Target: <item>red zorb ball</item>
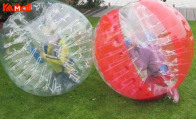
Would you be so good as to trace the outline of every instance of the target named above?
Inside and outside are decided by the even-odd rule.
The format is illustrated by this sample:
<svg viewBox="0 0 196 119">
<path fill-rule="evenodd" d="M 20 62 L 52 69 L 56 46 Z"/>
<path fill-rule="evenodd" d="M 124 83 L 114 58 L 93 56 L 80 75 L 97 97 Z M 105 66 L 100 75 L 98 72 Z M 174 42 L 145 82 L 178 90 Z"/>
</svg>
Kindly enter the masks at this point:
<svg viewBox="0 0 196 119">
<path fill-rule="evenodd" d="M 187 75 L 191 66 L 194 53 L 194 38 L 190 27 L 184 17 L 173 7 L 163 2 L 152 0 L 142 0 L 138 2 L 132 3 L 118 10 L 114 10 L 101 18 L 96 30 L 94 49 L 95 59 L 95 63 L 101 76 L 110 87 L 122 95 L 130 98 L 143 101 L 157 99 L 165 95 L 171 96 L 174 102 L 178 102 L 179 98 L 177 87 L 183 82 Z"/>
</svg>

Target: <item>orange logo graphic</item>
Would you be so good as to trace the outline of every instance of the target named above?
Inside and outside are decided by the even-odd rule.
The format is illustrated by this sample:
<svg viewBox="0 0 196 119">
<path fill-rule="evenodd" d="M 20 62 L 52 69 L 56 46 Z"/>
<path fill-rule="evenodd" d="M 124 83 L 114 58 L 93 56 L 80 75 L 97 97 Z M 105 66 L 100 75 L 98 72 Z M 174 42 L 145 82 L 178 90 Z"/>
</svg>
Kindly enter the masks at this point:
<svg viewBox="0 0 196 119">
<path fill-rule="evenodd" d="M 27 6 L 22 6 L 17 3 L 13 6 L 15 7 L 10 6 L 12 5 L 8 3 L 3 3 L 3 12 L 21 12 L 19 11 L 27 12 L 31 11 L 31 4 L 29 3 L 28 2 Z"/>
</svg>

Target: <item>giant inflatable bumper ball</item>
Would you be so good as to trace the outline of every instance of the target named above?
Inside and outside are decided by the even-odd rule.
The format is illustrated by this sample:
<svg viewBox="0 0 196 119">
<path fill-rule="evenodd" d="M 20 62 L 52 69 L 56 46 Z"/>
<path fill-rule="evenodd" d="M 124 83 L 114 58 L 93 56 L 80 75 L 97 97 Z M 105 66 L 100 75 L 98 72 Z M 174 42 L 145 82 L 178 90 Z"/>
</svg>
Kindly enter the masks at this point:
<svg viewBox="0 0 196 119">
<path fill-rule="evenodd" d="M 81 83 L 88 75 L 90 73 L 92 61 L 92 27 L 88 20 L 80 13 L 73 8 L 63 3 L 53 0 L 41 0 L 32 3 L 32 12 L 18 12 L 13 14 L 5 23 L 2 30 L 1 35 L 0 43 L 1 51 L 0 55 L 3 66 L 13 82 L 19 87 L 25 91 L 35 95 L 44 96 L 50 96 L 59 95 L 67 92 L 73 89 Z"/>
<path fill-rule="evenodd" d="M 101 76 L 110 87 L 122 95 L 137 100 L 144 101 L 158 99 L 166 94 L 172 97 L 174 102 L 178 102 L 179 98 L 177 87 L 184 81 L 191 66 L 194 52 L 193 48 L 194 40 L 191 29 L 184 17 L 175 9 L 167 4 L 159 1 L 151 0 L 141 0 L 141 1 L 130 4 L 118 10 L 114 10 L 102 17 L 96 29 L 95 44 L 94 50 L 95 58 L 95 63 Z"/>
</svg>

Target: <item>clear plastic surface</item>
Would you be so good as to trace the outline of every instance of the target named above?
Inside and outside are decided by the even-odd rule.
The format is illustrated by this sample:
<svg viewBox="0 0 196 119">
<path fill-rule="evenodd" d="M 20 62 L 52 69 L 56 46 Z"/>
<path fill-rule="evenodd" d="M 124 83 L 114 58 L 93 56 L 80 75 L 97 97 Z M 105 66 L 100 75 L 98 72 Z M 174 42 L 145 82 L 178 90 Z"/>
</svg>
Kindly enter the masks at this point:
<svg viewBox="0 0 196 119">
<path fill-rule="evenodd" d="M 79 12 L 72 7 L 60 2 L 53 0 L 39 0 L 31 4 L 32 10 L 31 12 L 17 12 L 10 16 L 8 20 L 4 24 L 3 28 L 1 32 L 0 39 L 1 54 L 0 55 L 3 66 L 13 82 L 19 87 L 25 91 L 35 95 L 44 96 L 50 96 L 59 95 L 67 92 L 73 89 L 81 83 L 85 79 L 86 79 L 90 72 L 92 64 L 92 27 L 89 21 Z"/>
</svg>

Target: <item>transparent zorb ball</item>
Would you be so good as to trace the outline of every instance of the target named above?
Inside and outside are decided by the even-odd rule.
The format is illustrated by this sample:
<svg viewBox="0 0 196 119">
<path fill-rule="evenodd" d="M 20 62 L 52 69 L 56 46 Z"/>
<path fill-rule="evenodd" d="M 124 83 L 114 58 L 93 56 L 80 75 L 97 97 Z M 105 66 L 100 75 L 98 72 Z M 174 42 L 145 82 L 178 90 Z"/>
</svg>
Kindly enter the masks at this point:
<svg viewBox="0 0 196 119">
<path fill-rule="evenodd" d="M 72 7 L 60 2 L 53 0 L 41 0 L 32 3 L 32 12 L 19 12 L 15 13 L 5 22 L 0 36 L 1 60 L 4 67 L 13 82 L 19 87 L 25 91 L 35 95 L 44 96 L 48 96 L 59 95 L 67 92 L 73 89 L 86 79 L 90 72 L 92 63 L 92 27 L 88 20 L 79 12 Z"/>
</svg>

